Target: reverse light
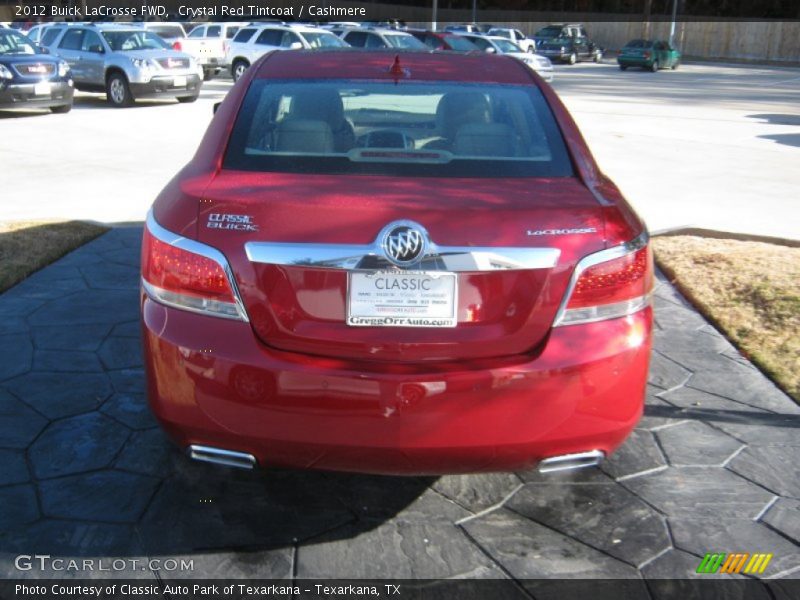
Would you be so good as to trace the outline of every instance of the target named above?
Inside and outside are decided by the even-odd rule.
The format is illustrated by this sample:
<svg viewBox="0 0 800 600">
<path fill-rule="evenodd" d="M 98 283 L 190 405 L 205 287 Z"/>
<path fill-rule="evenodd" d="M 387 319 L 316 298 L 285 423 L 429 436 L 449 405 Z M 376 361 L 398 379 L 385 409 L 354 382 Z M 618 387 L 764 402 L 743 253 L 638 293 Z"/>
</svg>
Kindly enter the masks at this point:
<svg viewBox="0 0 800 600">
<path fill-rule="evenodd" d="M 582 259 L 575 268 L 566 297 L 558 313 L 554 326 L 558 326 L 592 322 L 626 316 L 650 306 L 653 281 L 653 264 L 652 251 L 648 243 L 648 237 L 646 233 L 628 243 L 592 254 Z"/>
<path fill-rule="evenodd" d="M 213 316 L 244 321 L 248 320 L 229 266 L 223 254 L 214 248 L 171 232 L 159 226 L 151 212 L 148 216 L 142 242 L 142 287 L 152 300 L 176 308 Z"/>
</svg>

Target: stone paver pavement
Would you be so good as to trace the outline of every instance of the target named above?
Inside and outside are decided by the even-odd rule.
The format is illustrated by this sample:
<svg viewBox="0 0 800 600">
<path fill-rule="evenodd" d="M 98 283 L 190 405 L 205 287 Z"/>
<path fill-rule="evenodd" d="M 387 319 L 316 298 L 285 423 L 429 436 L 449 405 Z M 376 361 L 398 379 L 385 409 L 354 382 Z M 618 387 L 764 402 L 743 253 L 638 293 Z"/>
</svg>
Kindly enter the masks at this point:
<svg viewBox="0 0 800 600">
<path fill-rule="evenodd" d="M 629 441 L 598 470 L 544 476 L 534 472 L 419 478 L 397 478 L 314 472 L 273 471 L 255 474 L 189 462 L 166 441 L 147 408 L 137 326 L 138 252 L 141 228 L 120 228 L 101 237 L 0 295 L 0 577 L 19 577 L 12 560 L 18 553 L 74 557 L 191 557 L 196 569 L 186 576 L 445 578 L 628 578 L 635 580 L 690 577 L 707 551 L 771 552 L 775 555 L 763 577 L 800 577 L 800 428 L 800 408 L 753 367 L 661 278 L 655 298 L 657 331 L 645 415 Z M 129 576 L 154 577 L 147 570 Z M 658 596 L 658 586 L 648 586 L 652 596 Z"/>
</svg>

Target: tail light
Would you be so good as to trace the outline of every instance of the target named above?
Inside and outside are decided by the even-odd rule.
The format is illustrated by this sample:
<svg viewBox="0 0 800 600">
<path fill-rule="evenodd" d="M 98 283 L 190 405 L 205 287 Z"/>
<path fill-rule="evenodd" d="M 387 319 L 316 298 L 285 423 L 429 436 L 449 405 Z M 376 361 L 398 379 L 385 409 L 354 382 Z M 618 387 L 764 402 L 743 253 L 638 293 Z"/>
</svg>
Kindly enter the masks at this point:
<svg viewBox="0 0 800 600">
<path fill-rule="evenodd" d="M 152 300 L 172 307 L 212 316 L 247 321 L 247 317 L 229 266 L 223 254 L 214 248 L 171 232 L 159 226 L 150 211 L 144 231 L 142 247 L 142 287 Z"/>
<path fill-rule="evenodd" d="M 592 322 L 620 317 L 632 314 L 649 306 L 653 280 L 653 264 L 652 251 L 648 243 L 648 237 L 646 233 L 628 243 L 592 254 L 581 260 L 576 267 L 568 292 L 556 319 L 555 326 Z"/>
<path fill-rule="evenodd" d="M 645 51 L 644 53 L 644 57 L 645 59 L 649 59 L 651 57 L 651 53 L 649 51 Z"/>
<path fill-rule="evenodd" d="M 172 49 L 178 51 L 182 51 L 182 45 L 180 41 L 175 41 L 172 45 Z"/>
</svg>

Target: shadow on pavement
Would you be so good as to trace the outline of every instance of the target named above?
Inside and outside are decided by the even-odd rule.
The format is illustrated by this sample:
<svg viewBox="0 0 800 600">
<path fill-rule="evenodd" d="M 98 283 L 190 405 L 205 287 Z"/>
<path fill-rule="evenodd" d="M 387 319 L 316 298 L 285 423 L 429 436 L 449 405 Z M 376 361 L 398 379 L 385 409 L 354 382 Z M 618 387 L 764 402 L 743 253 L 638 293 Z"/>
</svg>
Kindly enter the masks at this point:
<svg viewBox="0 0 800 600">
<path fill-rule="evenodd" d="M 796 147 L 800 147 L 800 133 L 796 134 L 781 134 L 763 135 L 757 137 L 770 140 L 780 144 L 785 145 Z"/>
</svg>

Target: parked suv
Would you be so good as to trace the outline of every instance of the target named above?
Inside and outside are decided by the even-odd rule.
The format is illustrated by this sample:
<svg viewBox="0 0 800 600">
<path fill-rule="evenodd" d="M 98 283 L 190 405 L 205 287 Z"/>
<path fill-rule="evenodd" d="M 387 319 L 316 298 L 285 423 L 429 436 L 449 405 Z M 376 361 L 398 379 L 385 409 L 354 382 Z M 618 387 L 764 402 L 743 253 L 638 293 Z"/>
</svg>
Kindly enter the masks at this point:
<svg viewBox="0 0 800 600">
<path fill-rule="evenodd" d="M 32 43 L 25 36 L 10 28 L 1 28 L 0 33 L 0 109 L 13 108 L 48 108 L 55 113 L 65 113 L 71 110 L 73 102 L 73 82 L 68 64 L 59 58 L 45 54 Z"/>
<path fill-rule="evenodd" d="M 189 55 L 172 50 L 168 44 L 156 34 L 139 27 L 108 25 L 71 26 L 64 28 L 49 47 L 50 52 L 59 55 L 71 66 L 76 89 L 93 92 L 105 92 L 109 103 L 117 108 L 131 105 L 135 99 L 148 98 L 175 98 L 180 102 L 192 102 L 197 99 L 202 83 L 202 70 Z"/>
<path fill-rule="evenodd" d="M 582 60 L 592 60 L 600 63 L 604 50 L 591 41 L 582 25 L 563 24 L 561 25 L 550 25 L 540 30 L 534 37 L 537 44 L 537 52 L 553 61 L 558 61 L 563 63 L 574 64 Z"/>
<path fill-rule="evenodd" d="M 334 48 L 348 46 L 341 39 L 329 31 L 314 27 L 285 25 L 257 25 L 240 29 L 231 42 L 228 49 L 226 60 L 230 66 L 233 79 L 237 81 L 251 64 L 263 55 L 270 51 L 279 50 Z"/>
</svg>

